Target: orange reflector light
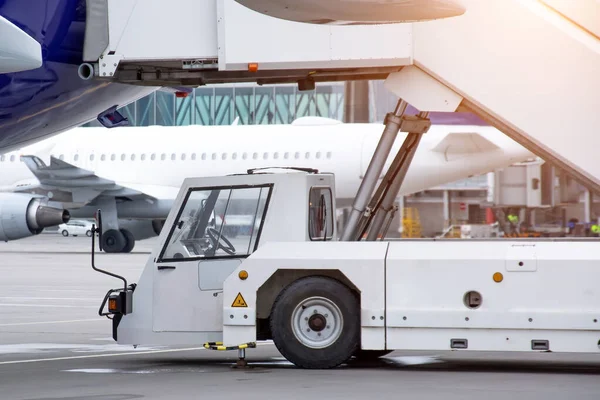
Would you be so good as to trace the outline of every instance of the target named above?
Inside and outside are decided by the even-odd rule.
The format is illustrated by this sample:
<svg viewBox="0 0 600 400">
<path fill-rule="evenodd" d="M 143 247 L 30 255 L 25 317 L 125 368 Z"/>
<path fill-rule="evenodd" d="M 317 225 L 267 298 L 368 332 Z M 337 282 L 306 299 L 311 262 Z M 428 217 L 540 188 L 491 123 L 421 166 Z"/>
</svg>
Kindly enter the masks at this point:
<svg viewBox="0 0 600 400">
<path fill-rule="evenodd" d="M 113 312 L 116 311 L 117 311 L 117 299 L 115 298 L 111 298 L 110 300 L 109 298 L 108 305 L 109 311 Z"/>
<path fill-rule="evenodd" d="M 258 68 L 258 63 L 249 63 L 248 66 L 248 71 L 251 72 L 257 72 Z"/>
<path fill-rule="evenodd" d="M 248 272 L 244 270 L 241 270 L 238 275 L 241 280 L 244 280 L 248 278 Z"/>
<path fill-rule="evenodd" d="M 493 276 L 493 280 L 497 283 L 500 283 L 503 279 L 503 275 L 499 272 L 495 272 Z"/>
</svg>

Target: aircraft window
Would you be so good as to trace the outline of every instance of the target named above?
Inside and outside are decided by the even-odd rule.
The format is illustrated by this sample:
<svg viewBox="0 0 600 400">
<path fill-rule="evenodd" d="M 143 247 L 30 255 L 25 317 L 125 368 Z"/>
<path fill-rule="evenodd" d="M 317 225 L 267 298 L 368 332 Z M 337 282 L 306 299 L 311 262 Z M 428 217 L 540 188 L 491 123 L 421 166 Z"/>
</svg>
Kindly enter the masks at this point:
<svg viewBox="0 0 600 400">
<path fill-rule="evenodd" d="M 256 250 L 265 215 L 267 202 L 271 189 L 271 184 L 252 187 L 226 187 L 207 190 L 195 190 L 190 193 L 185 201 L 183 210 L 172 228 L 166 243 L 159 257 L 159 262 L 167 260 L 187 261 L 200 258 L 205 259 L 216 257 L 233 257 L 237 258 L 247 256 Z"/>
<path fill-rule="evenodd" d="M 105 161 L 106 157 L 105 154 L 102 154 L 101 157 L 101 161 Z"/>
<path fill-rule="evenodd" d="M 77 155 L 76 153 L 74 156 L 74 161 L 78 161 L 79 157 L 78 153 Z M 11 160 L 12 162 L 12 158 L 11 156 Z"/>
<path fill-rule="evenodd" d="M 146 154 L 141 154 L 141 159 L 143 162 L 146 158 Z"/>
<path fill-rule="evenodd" d="M 124 155 L 123 153 L 121 156 L 121 161 L 125 161 L 126 157 L 125 153 Z"/>
<path fill-rule="evenodd" d="M 331 159 L 332 155 L 332 152 L 327 152 L 326 155 L 327 159 Z"/>
<path fill-rule="evenodd" d="M 254 152 L 256 153 L 253 153 L 253 159 L 257 159 L 258 157 L 258 153 Z"/>
<path fill-rule="evenodd" d="M 167 154 L 163 153 L 161 155 L 161 159 L 163 162 L 166 158 L 166 155 Z"/>
<path fill-rule="evenodd" d="M 227 154 L 226 153 L 222 153 L 222 160 L 226 160 L 227 158 Z"/>
<path fill-rule="evenodd" d="M 181 155 L 181 159 L 182 161 L 186 159 L 186 157 L 185 153 L 182 153 Z"/>
<path fill-rule="evenodd" d="M 203 153 L 201 157 L 202 160 L 206 160 L 206 153 Z"/>
<path fill-rule="evenodd" d="M 332 196 L 331 189 L 326 187 L 314 187 L 310 189 L 309 200 L 309 235 L 311 240 L 328 240 L 333 238 L 333 216 L 334 212 L 332 209 Z"/>
<path fill-rule="evenodd" d="M 232 155 L 232 159 L 235 160 L 237 159 L 237 153 L 234 152 Z"/>
<path fill-rule="evenodd" d="M 135 154 L 131 154 L 131 161 L 135 161 Z"/>
<path fill-rule="evenodd" d="M 310 152 L 306 152 L 305 154 L 305 158 L 308 159 L 310 158 Z"/>
<path fill-rule="evenodd" d="M 0 161 L 3 162 L 5 161 L 5 155 L 1 155 L 3 156 L 0 156 Z"/>
<path fill-rule="evenodd" d="M 172 161 L 176 160 L 176 154 L 174 153 L 172 153 L 171 158 L 171 160 L 174 160 Z"/>
<path fill-rule="evenodd" d="M 212 160 L 216 160 L 217 156 L 216 152 L 215 154 L 214 152 L 212 155 Z"/>
<path fill-rule="evenodd" d="M 14 162 L 15 156 L 13 155 L 10 156 L 10 161 L 13 162 Z"/>
<path fill-rule="evenodd" d="M 89 156 L 90 161 L 94 161 L 95 156 L 93 155 L 95 154 L 90 154 L 90 158 Z"/>
<path fill-rule="evenodd" d="M 113 155 L 112 153 L 111 157 L 111 161 L 115 161 L 116 158 L 114 153 Z"/>
<path fill-rule="evenodd" d="M 156 158 L 156 157 L 155 153 L 152 153 L 150 158 L 153 162 Z"/>
<path fill-rule="evenodd" d="M 62 153 L 59 157 L 60 160 L 64 160 L 64 156 Z"/>
<path fill-rule="evenodd" d="M 284 155 L 284 159 L 289 159 L 289 152 L 285 152 Z"/>
<path fill-rule="evenodd" d="M 263 155 L 263 159 L 266 159 L 264 160 L 268 159 L 268 154 L 266 151 Z"/>
<path fill-rule="evenodd" d="M 192 153 L 191 155 L 191 159 L 194 160 L 196 160 L 196 153 Z"/>
<path fill-rule="evenodd" d="M 321 158 L 321 152 L 317 152 L 316 154 L 316 158 L 319 159 Z"/>
<path fill-rule="evenodd" d="M 299 159 L 300 157 L 300 153 L 298 152 L 296 152 L 294 156 L 295 159 Z"/>
<path fill-rule="evenodd" d="M 274 159 L 278 159 L 279 157 L 279 153 L 277 152 L 275 152 L 273 156 Z"/>
<path fill-rule="evenodd" d="M 247 154 L 245 151 L 242 155 L 242 159 L 245 160 L 247 159 Z"/>
</svg>

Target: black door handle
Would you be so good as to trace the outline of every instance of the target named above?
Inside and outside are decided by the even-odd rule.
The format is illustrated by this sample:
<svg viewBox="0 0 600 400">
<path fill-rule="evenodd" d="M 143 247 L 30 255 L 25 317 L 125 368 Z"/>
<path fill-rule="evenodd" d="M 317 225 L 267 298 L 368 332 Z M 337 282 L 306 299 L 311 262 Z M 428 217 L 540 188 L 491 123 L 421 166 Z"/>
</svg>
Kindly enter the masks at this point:
<svg viewBox="0 0 600 400">
<path fill-rule="evenodd" d="M 174 266 L 169 266 L 159 265 L 158 268 L 158 270 L 166 270 L 164 269 L 172 270 L 177 268 Z"/>
</svg>

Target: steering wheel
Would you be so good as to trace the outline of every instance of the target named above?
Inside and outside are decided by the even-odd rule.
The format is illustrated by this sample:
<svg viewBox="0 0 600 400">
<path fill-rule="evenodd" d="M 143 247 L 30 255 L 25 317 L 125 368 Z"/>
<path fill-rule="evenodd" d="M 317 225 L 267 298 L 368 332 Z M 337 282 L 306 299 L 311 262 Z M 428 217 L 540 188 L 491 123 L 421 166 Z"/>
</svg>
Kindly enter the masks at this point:
<svg viewBox="0 0 600 400">
<path fill-rule="evenodd" d="M 208 227 L 206 232 L 216 248 L 216 249 L 220 248 L 230 255 L 236 255 L 236 250 L 232 243 L 224 236 L 222 234 L 219 238 L 219 231 L 212 227 Z M 223 243 L 220 242 L 225 242 L 225 246 Z"/>
</svg>

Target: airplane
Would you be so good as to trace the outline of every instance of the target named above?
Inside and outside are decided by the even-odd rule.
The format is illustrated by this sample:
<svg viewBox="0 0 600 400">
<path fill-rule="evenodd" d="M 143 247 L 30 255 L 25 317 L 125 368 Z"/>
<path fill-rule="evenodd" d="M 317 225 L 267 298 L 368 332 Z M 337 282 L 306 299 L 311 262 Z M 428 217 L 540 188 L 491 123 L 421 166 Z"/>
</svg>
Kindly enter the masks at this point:
<svg viewBox="0 0 600 400">
<path fill-rule="evenodd" d="M 124 106 L 158 89 L 157 88 L 81 79 L 78 75 L 78 68 L 83 61 L 84 41 L 86 26 L 86 0 L 2 0 L 0 5 L 0 153 L 11 151 L 83 124 L 98 117 L 109 126 L 111 117 L 115 116 L 118 123 L 123 117 L 114 111 L 117 106 Z"/>
<path fill-rule="evenodd" d="M 217 176 L 240 173 L 256 168 L 281 167 L 311 168 L 336 175 L 336 196 L 340 207 L 350 206 L 383 130 L 383 124 L 342 123 L 336 120 L 318 117 L 302 117 L 287 125 L 191 126 L 166 127 L 162 126 L 113 128 L 78 128 L 0 157 L 0 194 L 16 196 L 30 195 L 41 196 L 57 206 L 62 206 L 75 218 L 92 218 L 99 207 L 103 213 L 103 247 L 105 252 L 130 252 L 139 237 L 119 225 L 119 221 L 131 220 L 145 227 L 145 237 L 158 235 L 184 179 L 189 176 Z M 485 126 L 433 125 L 424 136 L 406 176 L 400 195 L 406 195 L 534 158 L 533 154 L 494 128 Z M 388 168 L 406 135 L 400 131 L 384 170 Z M 0 210 L 6 208 L 0 196 Z M 0 240 L 2 235 L 2 217 L 0 221 Z"/>
</svg>

